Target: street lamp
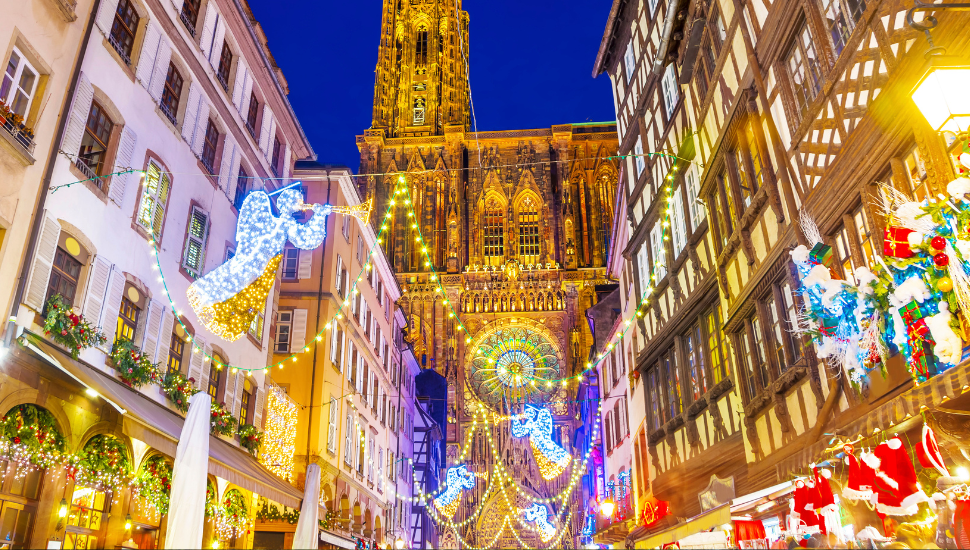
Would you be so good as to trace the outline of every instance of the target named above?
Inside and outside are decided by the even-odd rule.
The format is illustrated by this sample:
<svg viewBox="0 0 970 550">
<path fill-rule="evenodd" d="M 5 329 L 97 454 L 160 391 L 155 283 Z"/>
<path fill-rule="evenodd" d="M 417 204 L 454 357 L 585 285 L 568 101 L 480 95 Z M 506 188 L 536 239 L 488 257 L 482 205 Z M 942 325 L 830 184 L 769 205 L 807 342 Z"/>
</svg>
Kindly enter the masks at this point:
<svg viewBox="0 0 970 550">
<path fill-rule="evenodd" d="M 970 66 L 945 56 L 946 50 L 934 44 L 930 31 L 937 26 L 938 22 L 933 13 L 940 10 L 970 10 L 970 3 L 936 4 L 915 0 L 914 6 L 907 11 L 906 20 L 913 29 L 925 33 L 929 47 L 925 55 L 929 65 L 911 94 L 914 102 L 935 132 L 947 131 L 958 135 L 965 134 L 970 130 L 970 98 L 966 93 L 970 80 Z M 925 13 L 921 21 L 914 21 L 916 12 Z"/>
<path fill-rule="evenodd" d="M 405 541 L 400 537 L 398 537 L 395 542 L 395 548 L 398 550 L 403 550 L 405 547 Z"/>
<path fill-rule="evenodd" d="M 615 509 L 615 502 L 609 497 L 603 501 L 600 506 L 600 510 L 605 517 L 612 517 Z"/>
</svg>

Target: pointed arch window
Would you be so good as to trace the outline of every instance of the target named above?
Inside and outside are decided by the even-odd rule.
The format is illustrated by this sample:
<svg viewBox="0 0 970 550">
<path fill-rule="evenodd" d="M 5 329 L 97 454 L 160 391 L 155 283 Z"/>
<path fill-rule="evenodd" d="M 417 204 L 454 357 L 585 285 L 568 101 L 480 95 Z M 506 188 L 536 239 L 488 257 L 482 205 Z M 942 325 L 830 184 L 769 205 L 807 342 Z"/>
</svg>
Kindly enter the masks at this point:
<svg viewBox="0 0 970 550">
<path fill-rule="evenodd" d="M 540 239 L 538 205 L 531 197 L 527 197 L 521 205 L 518 216 L 519 250 L 519 261 L 524 264 L 537 264 L 539 261 L 540 249 Z"/>
<path fill-rule="evenodd" d="M 495 266 L 501 265 L 504 258 L 504 215 L 502 206 L 493 202 L 486 207 L 484 225 L 484 248 L 485 264 Z"/>
<path fill-rule="evenodd" d="M 418 29 L 416 36 L 415 51 L 415 65 L 419 67 L 423 66 L 427 64 L 428 50 L 428 32 L 426 27 L 422 25 Z"/>
</svg>

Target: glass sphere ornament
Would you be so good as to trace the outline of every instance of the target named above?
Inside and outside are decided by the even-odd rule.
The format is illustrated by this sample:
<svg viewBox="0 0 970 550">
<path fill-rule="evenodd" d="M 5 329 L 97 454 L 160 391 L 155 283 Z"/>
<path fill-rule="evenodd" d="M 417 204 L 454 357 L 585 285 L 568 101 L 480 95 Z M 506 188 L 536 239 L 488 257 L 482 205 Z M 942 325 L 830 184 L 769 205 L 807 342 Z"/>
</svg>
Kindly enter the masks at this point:
<svg viewBox="0 0 970 550">
<path fill-rule="evenodd" d="M 941 252 L 934 255 L 933 259 L 934 263 L 937 267 L 946 267 L 949 263 L 949 257 L 945 252 Z"/>
<path fill-rule="evenodd" d="M 951 278 L 947 277 L 943 277 L 938 280 L 936 285 L 937 289 L 941 292 L 950 292 L 953 288 L 953 282 Z"/>
<path fill-rule="evenodd" d="M 936 236 L 931 239 L 931 246 L 936 250 L 941 251 L 945 249 L 946 244 L 946 240 L 941 236 Z"/>
</svg>

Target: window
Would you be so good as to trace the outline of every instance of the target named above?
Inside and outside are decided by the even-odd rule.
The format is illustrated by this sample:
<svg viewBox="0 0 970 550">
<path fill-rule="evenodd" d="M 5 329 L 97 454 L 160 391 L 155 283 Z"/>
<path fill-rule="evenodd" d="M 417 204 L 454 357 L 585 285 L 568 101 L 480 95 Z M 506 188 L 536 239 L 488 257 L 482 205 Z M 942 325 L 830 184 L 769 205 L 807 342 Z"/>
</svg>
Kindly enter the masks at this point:
<svg viewBox="0 0 970 550">
<path fill-rule="evenodd" d="M 852 218 L 855 226 L 857 241 L 863 256 L 863 260 L 868 267 L 872 268 L 876 261 L 877 248 L 874 245 L 875 240 L 872 233 L 867 215 L 864 206 L 860 205 L 852 214 Z"/>
<path fill-rule="evenodd" d="M 416 35 L 415 48 L 415 67 L 421 67 L 427 64 L 428 52 L 428 31 L 426 27 L 420 26 Z"/>
<path fill-rule="evenodd" d="M 250 99 L 246 121 L 246 127 L 252 137 L 256 138 L 256 125 L 259 109 L 259 103 L 254 92 L 252 93 Z"/>
<path fill-rule="evenodd" d="M 672 419 L 681 414 L 683 403 L 679 378 L 679 368 L 677 362 L 677 353 L 671 352 L 666 357 L 661 360 L 666 384 L 665 388 L 668 419 Z"/>
<path fill-rule="evenodd" d="M 623 62 L 624 64 L 624 70 L 627 82 L 631 81 L 634 71 L 636 63 L 633 46 L 633 36 L 627 44 Z"/>
<path fill-rule="evenodd" d="M 352 412 L 348 410 L 345 421 L 345 440 L 343 457 L 345 464 L 352 466 L 352 452 L 351 452 L 354 439 L 354 425 Z"/>
<path fill-rule="evenodd" d="M 912 150 L 905 156 L 903 162 L 906 172 L 908 186 L 899 189 L 910 194 L 918 203 L 932 196 L 929 189 L 929 182 L 928 173 L 925 167 L 924 161 L 918 148 L 914 146 Z"/>
<path fill-rule="evenodd" d="M 421 97 L 414 98 L 413 109 L 413 124 L 416 126 L 423 125 L 425 122 L 425 110 L 426 102 L 425 98 Z"/>
<path fill-rule="evenodd" d="M 344 339 L 342 327 L 335 323 L 332 331 L 331 352 L 331 362 L 338 371 L 342 371 L 342 365 L 344 353 L 343 348 Z"/>
<path fill-rule="evenodd" d="M 758 364 L 746 332 L 743 331 L 737 334 L 737 340 L 741 354 L 741 367 L 743 371 L 749 401 L 758 394 L 758 387 L 755 376 L 756 369 L 760 368 Z"/>
<path fill-rule="evenodd" d="M 18 48 L 14 47 L 0 83 L 0 101 L 4 102 L 12 112 L 24 118 L 28 116 L 30 106 L 35 92 L 38 79 L 38 73 L 26 59 Z"/>
<path fill-rule="evenodd" d="M 215 171 L 214 167 L 215 163 L 216 149 L 218 145 L 219 137 L 219 132 L 211 118 L 207 122 L 206 130 L 203 144 L 201 161 L 207 170 L 209 174 L 213 174 Z"/>
<path fill-rule="evenodd" d="M 745 322 L 745 331 L 738 334 L 738 340 L 741 347 L 743 366 L 747 380 L 748 400 L 759 394 L 759 390 L 768 386 L 769 380 L 765 363 L 767 357 L 760 319 L 756 315 Z"/>
<path fill-rule="evenodd" d="M 361 236 L 359 234 L 357 239 L 356 254 L 356 258 L 359 263 L 363 263 L 364 253 L 364 242 Z"/>
<path fill-rule="evenodd" d="M 74 164 L 88 177 L 97 179 L 93 182 L 102 190 L 104 185 L 104 180 L 98 177 L 104 175 L 105 163 L 110 136 L 114 125 L 103 108 L 97 101 L 93 101 L 89 112 L 77 159 Z"/>
<path fill-rule="evenodd" d="M 540 245 L 539 216 L 536 205 L 531 197 L 527 197 L 523 203 L 519 212 L 519 258 L 520 262 L 527 265 L 539 263 Z"/>
<path fill-rule="evenodd" d="M 757 190 L 755 185 L 751 180 L 747 172 L 747 168 L 745 164 L 745 154 L 742 148 L 734 149 L 734 161 L 743 203 L 746 209 L 750 205 L 753 197 Z"/>
<path fill-rule="evenodd" d="M 264 325 L 264 314 L 261 310 L 253 319 L 248 330 L 248 334 L 259 342 L 262 338 Z"/>
<path fill-rule="evenodd" d="M 346 296 L 346 291 L 345 287 L 347 278 L 347 271 L 343 265 L 342 257 L 338 254 L 337 256 L 336 279 L 336 291 L 341 296 Z M 350 217 L 346 216 L 345 219 Z"/>
<path fill-rule="evenodd" d="M 216 75 L 219 81 L 227 92 L 228 90 L 228 82 L 232 59 L 232 52 L 229 46 L 228 42 L 224 42 L 219 61 L 217 73 Z"/>
<path fill-rule="evenodd" d="M 645 168 L 645 160 L 643 148 L 642 143 L 642 138 L 638 136 L 634 147 L 634 151 L 637 177 L 639 178 L 643 172 Z"/>
<path fill-rule="evenodd" d="M 299 263 L 300 250 L 288 244 L 284 248 L 282 262 L 282 278 L 286 280 L 294 280 L 298 279 Z"/>
<path fill-rule="evenodd" d="M 342 216 L 342 233 L 348 243 L 350 242 L 351 231 L 351 227 L 350 223 L 351 219 L 351 216 Z"/>
<path fill-rule="evenodd" d="M 73 493 L 70 511 L 67 520 L 68 529 L 65 534 L 65 548 L 96 548 L 100 547 L 99 537 L 106 522 L 102 520 L 107 515 L 111 500 L 110 494 L 80 485 L 76 485 Z"/>
<path fill-rule="evenodd" d="M 82 263 L 59 246 L 56 250 L 51 271 L 45 303 L 45 310 L 47 301 L 55 294 L 59 294 L 63 297 L 65 304 L 69 307 L 73 306 L 75 299 Z"/>
<path fill-rule="evenodd" d="M 647 243 L 644 243 L 640 249 L 637 255 L 638 278 L 640 287 L 639 290 L 642 296 L 646 296 L 651 286 L 651 280 L 650 276 L 651 270 L 651 266 L 648 255 Z"/>
<path fill-rule="evenodd" d="M 171 374 L 181 372 L 181 368 L 184 349 L 185 340 L 179 336 L 177 332 L 173 331 L 170 341 L 169 354 L 167 361 L 167 374 Z"/>
<path fill-rule="evenodd" d="M 165 82 L 160 105 L 162 111 L 172 124 L 177 124 L 177 117 L 181 93 L 183 86 L 183 78 L 173 63 L 170 63 Z"/>
<path fill-rule="evenodd" d="M 748 124 L 745 130 L 745 134 L 748 151 L 751 159 L 754 172 L 755 191 L 764 183 L 763 176 L 763 164 L 761 159 L 759 146 L 754 133 L 754 128 L 753 124 Z"/>
<path fill-rule="evenodd" d="M 683 197 L 682 188 L 678 186 L 672 197 L 673 199 L 671 206 L 672 213 L 670 222 L 671 226 L 673 250 L 673 257 L 677 259 L 687 244 L 687 235 L 683 201 Z"/>
<path fill-rule="evenodd" d="M 192 205 L 192 209 L 186 233 L 186 239 L 185 250 L 182 263 L 182 267 L 194 278 L 201 276 L 204 264 L 206 243 L 208 230 L 208 215 L 198 207 Z"/>
<path fill-rule="evenodd" d="M 122 300 L 117 321 L 116 342 L 124 340 L 133 341 L 138 322 L 140 310 L 125 294 L 122 298 Z"/>
<path fill-rule="evenodd" d="M 698 55 L 699 59 L 695 66 L 696 79 L 699 95 L 702 101 L 706 96 L 711 84 L 717 77 L 715 71 L 720 48 L 726 35 L 724 25 L 719 12 L 715 6 L 708 17 Z"/>
<path fill-rule="evenodd" d="M 866 2 L 862 0 L 825 0 L 823 11 L 831 37 L 832 37 L 836 55 L 840 54 L 844 48 L 852 31 L 866 8 Z"/>
<path fill-rule="evenodd" d="M 289 353 L 293 318 L 293 311 L 280 311 L 277 313 L 275 343 L 275 352 L 283 354 Z"/>
<path fill-rule="evenodd" d="M 700 324 L 696 324 L 684 335 L 684 344 L 687 361 L 688 373 L 690 377 L 690 386 L 692 390 L 694 402 L 708 391 L 707 376 L 704 362 L 703 345 L 703 340 Z"/>
<path fill-rule="evenodd" d="M 705 315 L 706 321 L 708 344 L 708 349 L 711 366 L 711 372 L 714 386 L 730 376 L 730 359 L 727 348 L 721 325 L 721 315 L 720 304 L 715 304 Z"/>
<path fill-rule="evenodd" d="M 503 211 L 502 206 L 492 205 L 487 207 L 485 213 L 484 236 L 484 251 L 487 265 L 497 266 L 501 265 L 504 258 L 504 220 Z"/>
<path fill-rule="evenodd" d="M 651 17 L 656 11 L 656 9 L 658 5 L 658 0 L 648 0 L 649 9 Z"/>
<path fill-rule="evenodd" d="M 243 390 L 241 396 L 241 407 L 239 413 L 239 424 L 240 426 L 252 423 L 250 408 L 254 391 L 253 385 L 248 375 L 244 380 Z"/>
<path fill-rule="evenodd" d="M 282 173 L 282 146 L 278 137 L 274 136 L 273 148 L 271 166 L 273 172 L 277 177 L 281 177 Z"/>
<path fill-rule="evenodd" d="M 242 206 L 249 191 L 250 181 L 248 174 L 244 168 L 240 165 L 233 202 L 237 211 L 241 210 Z"/>
<path fill-rule="evenodd" d="M 337 422 L 338 420 L 338 403 L 337 398 L 331 396 L 329 404 L 329 421 L 328 430 L 327 449 L 331 454 L 335 454 L 336 450 L 336 444 L 338 428 Z"/>
<path fill-rule="evenodd" d="M 784 308 L 784 313 L 787 323 L 787 331 L 789 335 L 789 350 L 793 362 L 797 362 L 802 357 L 802 348 L 801 337 L 797 331 L 799 326 L 798 315 L 798 310 L 790 282 L 784 281 L 780 287 Z"/>
<path fill-rule="evenodd" d="M 674 109 L 679 101 L 679 90 L 674 63 L 670 63 L 666 69 L 661 84 L 664 104 L 668 122 L 672 118 Z"/>
<path fill-rule="evenodd" d="M 706 209 L 699 197 L 700 185 L 695 167 L 692 163 L 684 174 L 685 187 L 687 191 L 688 207 L 690 212 L 691 224 L 691 232 L 695 231 L 698 227 L 706 218 Z"/>
<path fill-rule="evenodd" d="M 812 37 L 806 24 L 802 22 L 785 62 L 792 82 L 792 91 L 799 109 L 799 115 L 804 117 L 809 107 L 821 88 L 819 63 Z"/>
<path fill-rule="evenodd" d="M 650 243 L 655 277 L 655 281 L 661 281 L 666 275 L 666 269 L 665 248 L 662 236 L 663 229 L 661 225 L 662 222 L 658 220 L 650 233 Z"/>
<path fill-rule="evenodd" d="M 211 397 L 213 403 L 218 403 L 218 399 L 220 398 L 219 391 L 221 387 L 222 377 L 223 370 L 220 367 L 220 363 L 224 363 L 224 360 L 214 355 L 209 365 L 208 382 L 206 391 Z"/>
<path fill-rule="evenodd" d="M 130 0 L 122 0 L 118 4 L 110 33 L 108 37 L 108 41 L 121 57 L 127 65 L 131 64 L 130 57 L 132 52 L 134 40 L 140 18 L 134 6 Z"/>
<path fill-rule="evenodd" d="M 779 311 L 778 304 L 773 296 L 769 296 L 764 304 L 768 322 L 770 323 L 770 327 L 768 335 L 770 340 L 768 347 L 773 353 L 776 361 L 776 365 L 779 374 L 784 373 L 789 368 L 791 364 L 786 357 L 785 349 L 786 339 L 785 328 L 783 325 L 783 319 L 782 312 Z"/>
<path fill-rule="evenodd" d="M 188 31 L 194 38 L 200 9 L 201 0 L 185 0 L 182 5 L 182 8 L 180 14 L 180 18 Z"/>
</svg>

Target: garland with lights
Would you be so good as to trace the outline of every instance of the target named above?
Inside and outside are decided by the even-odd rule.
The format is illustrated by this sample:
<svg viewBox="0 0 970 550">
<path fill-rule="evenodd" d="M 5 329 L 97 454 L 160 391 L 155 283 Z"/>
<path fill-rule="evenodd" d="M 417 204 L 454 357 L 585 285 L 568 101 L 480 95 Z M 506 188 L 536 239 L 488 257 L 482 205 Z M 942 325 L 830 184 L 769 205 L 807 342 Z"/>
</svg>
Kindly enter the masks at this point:
<svg viewBox="0 0 970 550">
<path fill-rule="evenodd" d="M 238 431 L 240 445 L 248 451 L 253 457 L 257 457 L 261 443 L 263 439 L 264 433 L 260 431 L 252 424 L 246 424 L 239 426 Z"/>
<path fill-rule="evenodd" d="M 160 455 L 155 455 L 146 460 L 142 467 L 141 471 L 135 479 L 133 483 L 135 494 L 146 502 L 160 514 L 164 515 L 168 513 L 170 501 L 171 482 L 173 475 L 173 468 L 166 458 Z"/>
<path fill-rule="evenodd" d="M 47 316 L 44 325 L 44 332 L 56 343 L 67 348 L 72 358 L 76 360 L 81 350 L 91 347 L 100 345 L 106 342 L 105 336 L 97 329 L 93 328 L 83 315 L 77 314 L 65 302 L 61 294 L 54 294 L 49 299 L 46 305 Z"/>
<path fill-rule="evenodd" d="M 238 425 L 238 420 L 232 414 L 224 402 L 217 404 L 211 404 L 210 421 L 210 433 L 226 436 L 233 436 Z"/>
<path fill-rule="evenodd" d="M 225 541 L 244 535 L 250 521 L 244 495 L 236 489 L 228 489 L 225 494 L 220 505 L 214 506 L 214 515 L 212 519 L 215 529 L 215 535 L 218 540 Z"/>
<path fill-rule="evenodd" d="M 153 363 L 145 353 L 131 341 L 126 338 L 121 338 L 114 343 L 110 354 L 110 358 L 122 381 L 130 387 L 137 388 L 147 384 L 159 382 L 160 376 L 157 363 Z"/>
<path fill-rule="evenodd" d="M 127 485 L 130 478 L 129 460 L 124 446 L 118 439 L 111 435 L 99 434 L 91 438 L 77 455 L 68 457 L 67 463 L 68 469 L 68 476 L 78 485 L 104 490 Z"/>
<path fill-rule="evenodd" d="M 188 377 L 179 371 L 171 371 L 166 375 L 162 384 L 162 389 L 166 396 L 181 413 L 184 414 L 188 411 L 190 397 L 199 391 L 194 387 L 195 379 Z"/>
<path fill-rule="evenodd" d="M 0 421 L 4 438 L 0 442 L 0 455 L 18 464 L 17 476 L 20 477 L 36 467 L 47 468 L 60 462 L 66 452 L 66 439 L 57 429 L 55 417 L 47 410 L 32 404 L 22 404 L 13 407 Z"/>
<path fill-rule="evenodd" d="M 259 501 L 261 505 L 255 516 L 256 520 L 269 521 L 285 521 L 291 525 L 298 523 L 300 515 L 300 510 L 296 509 L 290 509 L 284 505 L 282 513 L 275 503 L 271 505 L 267 499 L 260 497 Z"/>
</svg>

